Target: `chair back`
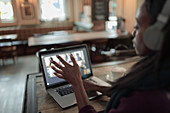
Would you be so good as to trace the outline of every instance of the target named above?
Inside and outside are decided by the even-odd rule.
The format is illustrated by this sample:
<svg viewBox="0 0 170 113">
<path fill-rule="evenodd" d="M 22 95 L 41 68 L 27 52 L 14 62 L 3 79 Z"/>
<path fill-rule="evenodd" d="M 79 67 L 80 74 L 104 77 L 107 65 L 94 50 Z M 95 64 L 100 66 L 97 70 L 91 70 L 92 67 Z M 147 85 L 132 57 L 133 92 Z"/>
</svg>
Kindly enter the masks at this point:
<svg viewBox="0 0 170 113">
<path fill-rule="evenodd" d="M 13 45 L 13 43 L 12 39 L 0 39 L 0 59 L 4 60 L 8 58 L 13 58 L 14 60 L 17 55 L 16 52 L 16 46 Z"/>
</svg>

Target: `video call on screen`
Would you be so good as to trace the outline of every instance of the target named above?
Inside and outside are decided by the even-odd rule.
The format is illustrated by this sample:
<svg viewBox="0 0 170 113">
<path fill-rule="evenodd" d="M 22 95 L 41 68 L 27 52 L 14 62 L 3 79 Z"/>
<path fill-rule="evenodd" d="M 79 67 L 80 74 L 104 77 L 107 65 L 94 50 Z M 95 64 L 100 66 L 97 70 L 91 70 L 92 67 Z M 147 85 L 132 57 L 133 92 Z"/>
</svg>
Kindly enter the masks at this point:
<svg viewBox="0 0 170 113">
<path fill-rule="evenodd" d="M 84 54 L 83 50 L 76 50 L 78 51 L 68 52 L 57 54 L 57 55 L 61 56 L 65 61 L 71 65 L 73 65 L 73 64 L 70 58 L 70 54 L 72 54 L 74 57 L 76 61 L 79 66 L 81 71 L 82 77 L 87 75 L 87 74 L 91 73 L 89 66 L 89 64 L 88 64 Z M 55 84 L 65 82 L 65 80 L 57 77 L 54 73 L 53 69 L 50 67 L 53 66 L 55 65 L 53 64 L 49 61 L 53 60 L 57 62 L 59 64 L 63 66 L 64 66 L 59 60 L 56 56 L 56 54 L 52 55 L 44 56 L 43 59 L 45 67 L 45 74 L 47 85 Z M 74 75 L 74 72 L 73 73 Z"/>
</svg>

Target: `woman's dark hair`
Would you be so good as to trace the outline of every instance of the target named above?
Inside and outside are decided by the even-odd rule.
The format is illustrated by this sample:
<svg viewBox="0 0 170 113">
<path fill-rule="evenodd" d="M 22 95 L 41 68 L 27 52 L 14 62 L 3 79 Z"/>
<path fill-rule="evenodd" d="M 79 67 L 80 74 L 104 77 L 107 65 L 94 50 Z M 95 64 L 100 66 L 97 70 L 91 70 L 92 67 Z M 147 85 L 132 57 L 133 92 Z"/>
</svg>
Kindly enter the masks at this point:
<svg viewBox="0 0 170 113">
<path fill-rule="evenodd" d="M 158 16 L 158 13 L 159 15 L 163 7 L 165 2 L 167 1 L 165 0 L 145 0 L 145 6 L 148 14 L 152 20 L 153 23 L 155 23 Z"/>
<path fill-rule="evenodd" d="M 161 73 L 164 67 L 163 65 L 168 58 L 170 59 L 170 36 L 170 20 L 163 31 L 165 33 L 164 38 L 164 42 L 161 50 L 157 52 L 155 52 L 143 58 L 133 66 L 127 75 L 121 78 L 114 83 L 113 82 L 113 87 L 111 88 L 111 92 L 113 92 L 118 89 L 128 88 L 129 89 L 140 89 L 138 90 L 145 89 L 168 89 L 170 85 L 170 81 L 166 83 L 162 83 L 165 78 L 161 79 L 162 80 L 161 82 L 160 79 Z M 155 23 L 157 18 L 161 11 L 166 1 L 167 0 L 145 0 L 145 2 L 144 4 L 146 8 L 147 12 L 151 19 L 153 24 Z M 170 64 L 169 67 L 165 67 L 170 69 Z M 152 84 L 151 82 L 152 80 Z"/>
</svg>

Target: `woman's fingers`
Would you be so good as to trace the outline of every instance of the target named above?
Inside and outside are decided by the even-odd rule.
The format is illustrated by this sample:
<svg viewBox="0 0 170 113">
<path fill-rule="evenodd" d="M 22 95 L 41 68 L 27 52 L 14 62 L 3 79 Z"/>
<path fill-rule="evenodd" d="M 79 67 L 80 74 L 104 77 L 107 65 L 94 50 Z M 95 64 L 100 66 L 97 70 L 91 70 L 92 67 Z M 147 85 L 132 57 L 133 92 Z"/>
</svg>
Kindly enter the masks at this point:
<svg viewBox="0 0 170 113">
<path fill-rule="evenodd" d="M 55 72 L 60 74 L 63 75 L 63 71 L 57 69 L 53 66 L 50 67 L 55 71 Z"/>
<path fill-rule="evenodd" d="M 62 70 L 64 67 L 58 64 L 57 62 L 53 61 L 51 62 L 57 67 Z"/>
<path fill-rule="evenodd" d="M 61 75 L 55 72 L 54 73 L 55 75 L 60 78 L 65 79 L 64 76 Z"/>
<path fill-rule="evenodd" d="M 64 80 L 64 76 L 62 76 L 63 74 L 63 72 L 57 69 L 53 66 L 50 67 L 55 71 L 54 74 L 60 78 L 63 78 Z"/>
<path fill-rule="evenodd" d="M 73 55 L 72 54 L 70 55 L 71 61 L 72 61 L 74 66 L 78 64 L 77 63 Z"/>
<path fill-rule="evenodd" d="M 58 55 L 55 56 L 62 62 L 62 64 L 66 65 L 64 66 L 71 65 L 67 63 L 63 58 Z"/>
</svg>

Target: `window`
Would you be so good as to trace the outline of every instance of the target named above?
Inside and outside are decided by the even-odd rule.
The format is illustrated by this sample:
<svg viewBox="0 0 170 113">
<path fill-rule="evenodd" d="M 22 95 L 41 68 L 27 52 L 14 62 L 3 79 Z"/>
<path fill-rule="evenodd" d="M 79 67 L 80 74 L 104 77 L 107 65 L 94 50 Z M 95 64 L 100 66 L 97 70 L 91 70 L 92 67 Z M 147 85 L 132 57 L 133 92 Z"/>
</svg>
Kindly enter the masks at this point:
<svg viewBox="0 0 170 113">
<path fill-rule="evenodd" d="M 0 0 L 0 23 L 13 23 L 15 19 L 14 17 L 14 13 L 12 4 L 12 0 Z"/>
<path fill-rule="evenodd" d="M 116 12 L 117 4 L 116 0 L 109 0 L 109 21 L 106 22 L 106 30 L 109 31 L 116 31 L 118 23 L 117 24 L 117 19 L 116 14 L 117 16 Z"/>
<path fill-rule="evenodd" d="M 111 17 L 112 16 L 116 16 L 116 12 L 117 4 L 116 0 L 109 0 L 109 16 Z"/>
<path fill-rule="evenodd" d="M 65 21 L 66 19 L 66 12 L 65 8 L 66 4 L 65 0 L 39 0 L 40 6 L 40 17 L 41 21 Z"/>
</svg>

